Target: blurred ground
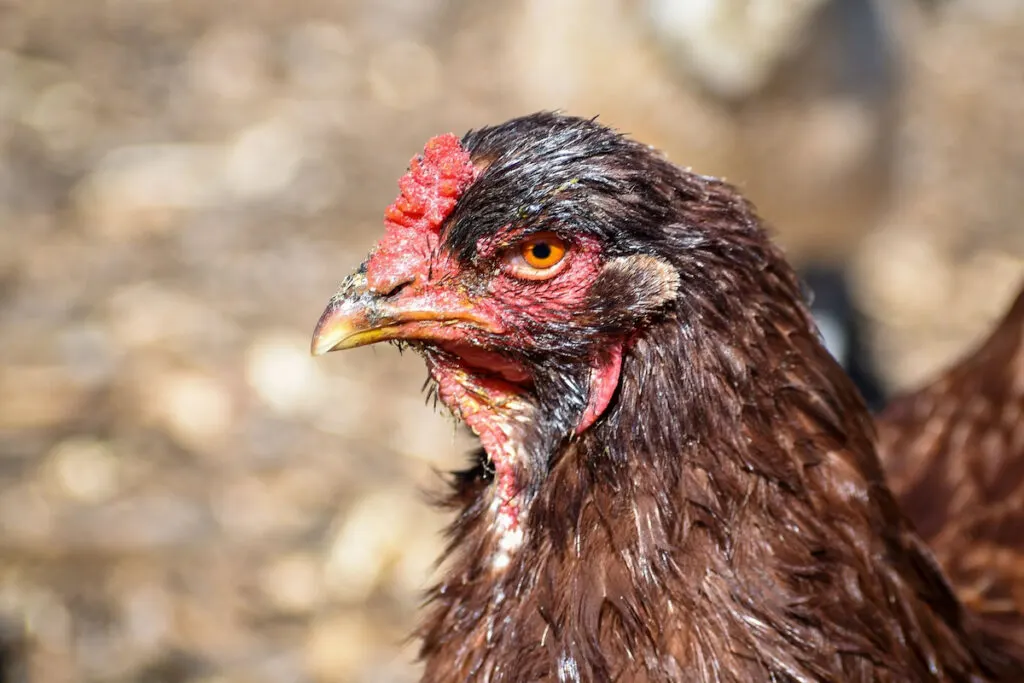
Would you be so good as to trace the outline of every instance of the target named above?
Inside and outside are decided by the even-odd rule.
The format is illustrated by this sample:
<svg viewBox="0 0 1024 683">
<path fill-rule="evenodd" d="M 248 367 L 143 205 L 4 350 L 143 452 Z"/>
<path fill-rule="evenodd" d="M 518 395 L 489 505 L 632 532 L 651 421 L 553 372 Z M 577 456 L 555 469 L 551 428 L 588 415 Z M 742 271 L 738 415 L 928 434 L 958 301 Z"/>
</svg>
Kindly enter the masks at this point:
<svg viewBox="0 0 1024 683">
<path fill-rule="evenodd" d="M 432 133 L 464 130 L 544 107 L 601 117 L 700 171 L 727 176 L 755 198 L 796 260 L 849 265 L 858 301 L 873 320 L 871 348 L 891 388 L 919 381 L 975 340 L 1018 288 L 1024 273 L 1024 7 L 1014 0 L 848 0 L 669 2 L 517 0 L 506 4 L 332 0 L 206 2 L 198 0 L 33 0 L 0 5 L 0 602 L 0 668 L 10 661 L 11 680 L 143 682 L 415 681 L 414 648 L 404 642 L 439 548 L 442 519 L 416 493 L 436 484 L 434 470 L 456 466 L 469 441 L 421 402 L 422 364 L 389 349 L 359 350 L 314 361 L 308 357 L 308 335 L 329 295 L 372 243 L 406 162 Z"/>
</svg>

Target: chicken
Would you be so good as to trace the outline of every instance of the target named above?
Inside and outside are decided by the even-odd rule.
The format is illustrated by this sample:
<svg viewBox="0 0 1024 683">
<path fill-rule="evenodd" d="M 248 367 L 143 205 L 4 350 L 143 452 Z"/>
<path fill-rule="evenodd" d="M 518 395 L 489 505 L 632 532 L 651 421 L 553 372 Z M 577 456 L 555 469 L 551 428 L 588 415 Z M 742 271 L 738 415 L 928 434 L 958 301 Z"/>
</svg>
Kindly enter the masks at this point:
<svg viewBox="0 0 1024 683">
<path fill-rule="evenodd" d="M 892 487 L 921 537 L 930 545 L 965 605 L 984 618 L 987 626 L 1024 643 L 1024 291 L 986 343 L 925 388 L 895 399 L 878 419 L 879 452 Z"/>
<path fill-rule="evenodd" d="M 592 121 L 542 112 L 465 135 L 433 138 L 400 182 L 401 195 L 385 212 L 385 236 L 329 302 L 313 336 L 314 354 L 384 341 L 410 346 L 423 356 L 437 397 L 479 437 L 481 448 L 464 471 L 454 474 L 447 502 L 456 512 L 441 578 L 419 631 L 425 681 L 507 682 L 1024 681 L 1024 647 L 983 625 L 962 605 L 886 486 L 876 450 L 874 422 L 847 375 L 823 347 L 792 270 L 768 238 L 753 208 L 728 184 L 676 168 L 653 150 Z"/>
</svg>

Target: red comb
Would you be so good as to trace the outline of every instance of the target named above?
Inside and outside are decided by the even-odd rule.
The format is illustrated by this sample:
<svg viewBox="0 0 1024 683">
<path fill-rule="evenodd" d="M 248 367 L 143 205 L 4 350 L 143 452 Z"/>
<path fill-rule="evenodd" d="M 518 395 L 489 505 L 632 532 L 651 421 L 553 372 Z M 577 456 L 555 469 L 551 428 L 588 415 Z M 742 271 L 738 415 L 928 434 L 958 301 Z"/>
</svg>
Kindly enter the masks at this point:
<svg viewBox="0 0 1024 683">
<path fill-rule="evenodd" d="M 411 159 L 408 172 L 399 180 L 401 194 L 385 211 L 386 223 L 438 232 L 441 224 L 452 210 L 460 195 L 472 180 L 475 172 L 468 153 L 454 134 L 447 134 L 432 138 L 428 141 L 422 154 Z"/>
<path fill-rule="evenodd" d="M 385 233 L 366 265 L 366 275 L 372 291 L 389 292 L 402 283 L 416 276 L 414 271 L 424 265 L 424 258 L 436 249 L 441 225 L 453 209 L 460 196 L 474 179 L 476 172 L 468 152 L 454 135 L 448 134 L 435 137 L 428 141 L 422 154 L 410 160 L 409 171 L 399 180 L 400 196 L 385 210 Z"/>
</svg>

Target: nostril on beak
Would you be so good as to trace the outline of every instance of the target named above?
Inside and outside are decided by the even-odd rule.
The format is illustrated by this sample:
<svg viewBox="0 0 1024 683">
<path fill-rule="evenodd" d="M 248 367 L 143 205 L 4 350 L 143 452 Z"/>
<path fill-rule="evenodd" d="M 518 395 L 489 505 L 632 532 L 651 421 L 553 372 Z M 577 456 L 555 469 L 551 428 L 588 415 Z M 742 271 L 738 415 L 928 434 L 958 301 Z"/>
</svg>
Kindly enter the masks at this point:
<svg viewBox="0 0 1024 683">
<path fill-rule="evenodd" d="M 395 276 L 388 278 L 376 278 L 374 282 L 369 283 L 368 289 L 379 297 L 394 297 L 413 282 L 415 278 L 411 276 Z"/>
<path fill-rule="evenodd" d="M 412 278 L 404 281 L 400 282 L 392 288 L 389 292 L 383 293 L 383 296 L 390 297 L 396 296 L 413 282 Z"/>
</svg>

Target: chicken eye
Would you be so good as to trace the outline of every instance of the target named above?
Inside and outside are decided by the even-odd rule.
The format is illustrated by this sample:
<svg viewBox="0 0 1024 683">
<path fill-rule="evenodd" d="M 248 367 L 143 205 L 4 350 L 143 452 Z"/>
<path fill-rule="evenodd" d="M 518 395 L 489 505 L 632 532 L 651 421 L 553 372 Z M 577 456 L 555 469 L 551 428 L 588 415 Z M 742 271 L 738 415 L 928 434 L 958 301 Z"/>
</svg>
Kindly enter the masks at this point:
<svg viewBox="0 0 1024 683">
<path fill-rule="evenodd" d="M 546 279 L 554 276 L 559 271 L 568 247 L 564 241 L 552 232 L 543 232 L 531 236 L 524 240 L 510 255 L 509 261 L 513 274 L 524 279 Z"/>
</svg>

